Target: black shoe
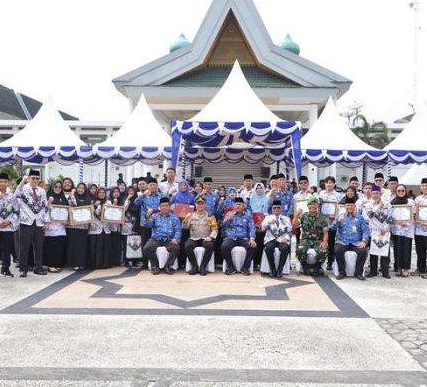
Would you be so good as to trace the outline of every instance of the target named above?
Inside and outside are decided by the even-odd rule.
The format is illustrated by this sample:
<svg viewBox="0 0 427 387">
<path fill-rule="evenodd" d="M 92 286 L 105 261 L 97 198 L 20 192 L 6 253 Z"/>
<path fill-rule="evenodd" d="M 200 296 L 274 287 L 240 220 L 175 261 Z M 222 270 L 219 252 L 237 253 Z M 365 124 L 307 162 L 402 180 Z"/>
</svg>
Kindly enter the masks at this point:
<svg viewBox="0 0 427 387">
<path fill-rule="evenodd" d="M 205 268 L 201 268 L 199 272 L 200 275 L 202 276 L 206 276 L 207 274 L 207 270 Z"/>
<path fill-rule="evenodd" d="M 226 275 L 232 275 L 238 272 L 237 271 L 235 268 L 228 268 L 225 272 Z"/>
<path fill-rule="evenodd" d="M 346 276 L 342 274 L 340 274 L 336 276 L 336 279 L 339 280 L 344 279 Z"/>
<path fill-rule="evenodd" d="M 279 272 L 277 272 L 276 277 L 276 278 L 280 278 L 279 279 L 283 277 L 283 272 L 281 271 Z"/>
<path fill-rule="evenodd" d="M 271 271 L 273 272 L 269 272 L 268 275 L 268 276 L 272 278 L 277 277 L 277 272 L 275 271 Z"/>
<path fill-rule="evenodd" d="M 165 273 L 168 275 L 173 275 L 173 269 L 168 267 L 165 268 Z"/>
<path fill-rule="evenodd" d="M 242 274 L 245 276 L 250 276 L 251 274 L 250 270 L 248 269 L 244 269 L 243 271 L 242 269 Z"/>
<path fill-rule="evenodd" d="M 332 267 L 332 264 L 327 264 L 327 268 L 326 269 L 330 271 L 330 270 L 334 269 Z"/>
<path fill-rule="evenodd" d="M 389 279 L 391 279 L 391 277 L 389 273 L 384 273 L 383 272 L 382 277 Z"/>
<path fill-rule="evenodd" d="M 40 267 L 41 268 L 35 268 L 34 270 L 34 274 L 41 275 L 47 275 L 48 271 L 47 273 L 47 270 L 44 269 Z"/>
<path fill-rule="evenodd" d="M 8 277 L 14 277 L 14 276 L 10 271 L 9 269 L 2 268 L 1 270 L 1 274 Z"/>
<path fill-rule="evenodd" d="M 152 269 L 152 274 L 155 275 L 159 275 L 160 273 L 160 269 L 157 267 Z"/>
<path fill-rule="evenodd" d="M 373 277 L 375 277 L 379 274 L 375 273 L 371 273 L 371 272 L 366 276 L 370 278 Z"/>
<path fill-rule="evenodd" d="M 20 273 L 19 277 L 23 278 L 27 277 L 27 272 L 25 271 L 20 271 Z"/>
<path fill-rule="evenodd" d="M 356 278 L 359 280 L 364 281 L 367 279 L 362 275 L 358 275 Z"/>
<path fill-rule="evenodd" d="M 199 272 L 198 271 L 197 267 L 196 267 L 192 266 L 194 267 L 187 273 L 190 275 L 195 275 Z"/>
</svg>

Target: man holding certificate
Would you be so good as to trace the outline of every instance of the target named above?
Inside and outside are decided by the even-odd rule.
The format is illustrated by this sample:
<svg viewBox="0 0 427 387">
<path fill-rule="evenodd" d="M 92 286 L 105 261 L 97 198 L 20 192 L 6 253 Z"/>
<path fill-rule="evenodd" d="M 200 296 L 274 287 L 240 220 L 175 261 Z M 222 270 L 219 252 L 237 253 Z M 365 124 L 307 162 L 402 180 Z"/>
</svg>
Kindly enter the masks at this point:
<svg viewBox="0 0 427 387">
<path fill-rule="evenodd" d="M 416 208 L 416 214 L 415 237 L 415 246 L 417 258 L 417 269 L 410 275 L 418 275 L 426 273 L 427 242 L 427 178 L 422 178 L 420 186 L 421 195 L 417 196 L 415 200 Z"/>
<path fill-rule="evenodd" d="M 337 229 L 335 249 L 335 258 L 338 264 L 339 274 L 336 278 L 339 280 L 346 277 L 345 261 L 344 256 L 345 252 L 350 251 L 356 252 L 357 256 L 355 272 L 355 277 L 361 280 L 365 280 L 365 277 L 363 276 L 364 266 L 368 253 L 369 229 L 361 214 L 355 212 L 355 208 L 356 198 L 347 197 L 345 201 L 346 209 L 346 214 L 341 218 L 337 220 Z"/>
<path fill-rule="evenodd" d="M 175 214 L 171 213 L 170 203 L 168 198 L 165 197 L 160 199 L 160 212 L 154 213 L 150 212 L 146 215 L 144 226 L 150 228 L 153 234 L 143 249 L 143 254 L 150 260 L 152 268 L 153 275 L 156 275 L 160 273 L 159 262 L 156 254 L 157 248 L 163 246 L 167 249 L 169 256 L 164 268 L 167 274 L 172 275 L 173 271 L 172 266 L 180 253 L 179 245 L 181 237 L 181 224 L 178 217 Z"/>
</svg>

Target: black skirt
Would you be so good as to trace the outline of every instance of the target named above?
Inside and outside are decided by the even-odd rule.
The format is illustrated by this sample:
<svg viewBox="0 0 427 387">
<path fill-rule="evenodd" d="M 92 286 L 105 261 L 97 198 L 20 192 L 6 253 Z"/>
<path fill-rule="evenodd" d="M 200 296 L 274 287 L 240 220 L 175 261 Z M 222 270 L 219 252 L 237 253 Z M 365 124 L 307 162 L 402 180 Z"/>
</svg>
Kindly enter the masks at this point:
<svg viewBox="0 0 427 387">
<path fill-rule="evenodd" d="M 64 267 L 66 262 L 66 236 L 62 236 L 50 237 L 48 236 L 44 238 L 43 249 L 43 263 L 49 267 L 60 268 Z"/>
<path fill-rule="evenodd" d="M 121 262 L 122 248 L 122 235 L 118 232 L 111 232 L 110 237 L 111 254 L 112 264 L 114 266 L 120 266 Z"/>
<path fill-rule="evenodd" d="M 110 234 L 105 234 L 103 231 L 101 234 L 95 235 L 89 235 L 89 249 L 88 258 L 89 268 L 94 269 L 103 269 L 112 267 L 111 250 L 111 241 Z"/>
<path fill-rule="evenodd" d="M 77 267 L 88 268 L 88 229 L 79 229 L 67 228 L 67 262 L 70 267 Z"/>
</svg>

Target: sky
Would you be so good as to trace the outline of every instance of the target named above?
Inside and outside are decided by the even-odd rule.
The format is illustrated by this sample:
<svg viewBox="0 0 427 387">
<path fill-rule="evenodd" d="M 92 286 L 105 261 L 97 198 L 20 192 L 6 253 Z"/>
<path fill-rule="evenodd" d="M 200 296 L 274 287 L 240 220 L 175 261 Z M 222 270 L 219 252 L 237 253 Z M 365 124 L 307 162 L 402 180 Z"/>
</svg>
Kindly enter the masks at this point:
<svg viewBox="0 0 427 387">
<path fill-rule="evenodd" d="M 57 0 L 0 0 L 0 11 L 2 18 L 0 25 L 1 54 L 0 67 L 0 83 L 42 101 L 50 96 L 58 108 L 83 120 L 96 121 L 125 121 L 130 113 L 130 104 L 114 87 L 111 80 L 168 53 L 171 45 L 182 31 L 189 40 L 193 40 L 212 0 L 75 0 L 71 1 Z M 353 81 L 352 87 L 337 104 L 342 113 L 355 104 L 363 104 L 361 111 L 372 121 L 390 121 L 412 112 L 414 73 L 414 12 L 409 5 L 411 0 L 254 0 L 260 14 L 274 43 L 279 44 L 288 32 L 301 48 L 300 55 Z M 419 100 L 427 99 L 427 0 L 418 0 L 420 8 L 418 14 L 421 27 L 418 44 Z"/>
</svg>

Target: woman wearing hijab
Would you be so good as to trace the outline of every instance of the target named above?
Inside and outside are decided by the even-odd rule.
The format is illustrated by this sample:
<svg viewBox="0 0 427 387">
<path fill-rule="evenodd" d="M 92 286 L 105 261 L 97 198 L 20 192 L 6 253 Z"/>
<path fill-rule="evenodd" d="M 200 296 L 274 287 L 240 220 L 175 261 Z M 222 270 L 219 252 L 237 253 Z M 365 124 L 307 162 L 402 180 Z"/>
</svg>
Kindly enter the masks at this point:
<svg viewBox="0 0 427 387">
<path fill-rule="evenodd" d="M 140 215 L 139 207 L 135 205 L 135 200 L 137 197 L 136 191 L 133 186 L 129 186 L 127 190 L 127 197 L 124 203 L 125 211 L 125 221 L 122 227 L 122 232 L 121 230 L 122 238 L 122 242 L 124 262 L 126 267 L 136 266 L 136 261 L 127 257 L 126 255 L 127 249 L 127 237 L 133 235 L 138 235 L 134 230 L 135 225 L 139 222 L 139 213 Z"/>
<path fill-rule="evenodd" d="M 91 184 L 89 187 L 89 193 L 88 191 L 89 196 L 92 201 L 96 200 L 96 195 L 98 190 L 98 186 L 95 184 Z"/>
<path fill-rule="evenodd" d="M 395 262 L 397 259 L 397 276 L 408 277 L 411 263 L 412 244 L 412 240 L 414 237 L 414 223 L 412 219 L 408 220 L 395 220 L 391 227 L 391 231 L 395 236 L 394 245 L 394 249 Z M 406 186 L 402 184 L 398 184 L 396 191 L 396 196 L 390 203 L 392 207 L 398 205 L 405 205 L 410 206 L 414 211 L 415 204 L 413 199 L 408 198 L 408 194 Z M 392 211 L 392 217 L 393 215 L 393 209 Z"/>
<path fill-rule="evenodd" d="M 88 267 L 88 234 L 89 224 L 84 225 L 71 225 L 67 227 L 67 259 L 68 265 L 76 271 L 82 271 Z M 76 207 L 87 206 L 93 204 L 85 183 L 79 183 L 76 188 L 75 192 L 72 192 L 68 200 L 70 206 Z"/>
<path fill-rule="evenodd" d="M 45 232 L 43 248 L 43 263 L 48 266 L 49 272 L 56 273 L 60 272 L 65 265 L 66 261 L 66 232 L 65 225 L 51 222 Z M 52 184 L 50 189 L 47 194 L 49 206 L 55 205 L 68 206 L 68 201 L 64 195 L 63 188 L 61 181 L 57 180 Z"/>
<path fill-rule="evenodd" d="M 357 193 L 355 188 L 351 186 L 350 186 L 346 189 L 344 197 L 339 201 L 339 204 L 345 204 L 347 198 L 351 199 L 356 198 L 357 201 Z"/>
<path fill-rule="evenodd" d="M 121 230 L 121 224 L 117 223 L 109 223 L 110 231 L 111 255 L 113 266 L 120 266 L 121 262 L 122 253 L 123 249 L 121 243 L 122 243 Z M 121 192 L 118 187 L 114 187 L 111 191 L 107 204 L 111 204 L 115 206 L 124 206 L 124 200 Z"/>
<path fill-rule="evenodd" d="M 107 202 L 106 192 L 105 188 L 99 187 L 94 201 L 93 202 L 94 208 L 94 219 L 89 228 L 89 253 L 88 260 L 90 269 L 97 269 L 112 268 L 111 242 L 110 238 L 111 230 L 109 224 L 101 221 L 102 211 L 103 207 Z"/>
</svg>

